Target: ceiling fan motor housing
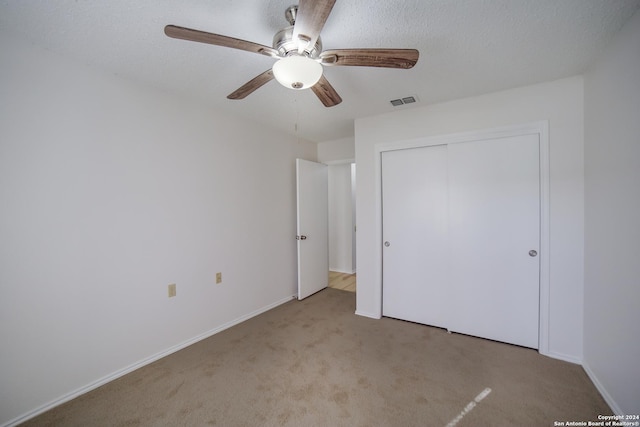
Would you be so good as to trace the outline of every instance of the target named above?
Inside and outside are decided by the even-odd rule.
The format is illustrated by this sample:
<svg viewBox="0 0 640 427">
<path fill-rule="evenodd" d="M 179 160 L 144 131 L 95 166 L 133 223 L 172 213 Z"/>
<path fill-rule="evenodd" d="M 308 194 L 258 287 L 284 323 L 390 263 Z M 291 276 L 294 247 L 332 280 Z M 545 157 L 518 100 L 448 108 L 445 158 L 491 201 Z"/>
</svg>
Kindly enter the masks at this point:
<svg viewBox="0 0 640 427">
<path fill-rule="evenodd" d="M 300 43 L 308 44 L 303 40 L 296 40 L 293 36 L 293 31 L 294 27 L 291 26 L 278 31 L 273 38 L 273 48 L 277 50 L 282 57 L 288 56 L 294 54 L 298 54 L 298 50 Z M 319 56 L 322 51 L 322 43 L 319 36 L 316 42 L 310 49 L 308 46 L 304 50 L 302 55 L 315 59 Z"/>
</svg>

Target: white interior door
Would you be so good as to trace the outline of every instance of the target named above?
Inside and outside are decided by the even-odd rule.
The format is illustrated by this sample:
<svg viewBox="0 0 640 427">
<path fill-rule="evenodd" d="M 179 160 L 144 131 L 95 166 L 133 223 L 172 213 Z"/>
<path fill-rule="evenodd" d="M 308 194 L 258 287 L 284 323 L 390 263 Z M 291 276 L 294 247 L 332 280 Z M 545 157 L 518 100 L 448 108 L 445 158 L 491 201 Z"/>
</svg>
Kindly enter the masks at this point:
<svg viewBox="0 0 640 427">
<path fill-rule="evenodd" d="M 447 146 L 441 146 L 382 152 L 383 200 L 383 315 L 446 328 L 450 308 L 442 302 L 448 300 L 447 255 Z"/>
<path fill-rule="evenodd" d="M 297 159 L 296 164 L 297 194 L 297 239 L 298 267 L 298 300 L 303 299 L 327 287 L 329 267 L 328 256 L 328 179 L 327 166 L 319 163 Z"/>
<path fill-rule="evenodd" d="M 539 142 L 537 134 L 521 136 L 466 143 L 450 144 L 448 148 L 449 210 L 449 235 L 450 251 L 449 276 L 457 315 L 450 317 L 449 330 L 538 349 L 539 301 L 539 273 L 540 217 Z"/>
</svg>

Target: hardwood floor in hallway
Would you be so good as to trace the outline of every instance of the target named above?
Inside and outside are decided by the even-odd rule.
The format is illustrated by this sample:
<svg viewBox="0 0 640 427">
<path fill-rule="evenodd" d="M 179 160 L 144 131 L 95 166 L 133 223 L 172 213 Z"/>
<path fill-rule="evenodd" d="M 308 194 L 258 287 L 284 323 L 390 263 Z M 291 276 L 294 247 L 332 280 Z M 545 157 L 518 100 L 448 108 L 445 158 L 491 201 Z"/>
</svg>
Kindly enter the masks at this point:
<svg viewBox="0 0 640 427">
<path fill-rule="evenodd" d="M 352 292 L 356 292 L 356 273 L 352 274 L 329 271 L 329 287 L 346 291 Z"/>
</svg>

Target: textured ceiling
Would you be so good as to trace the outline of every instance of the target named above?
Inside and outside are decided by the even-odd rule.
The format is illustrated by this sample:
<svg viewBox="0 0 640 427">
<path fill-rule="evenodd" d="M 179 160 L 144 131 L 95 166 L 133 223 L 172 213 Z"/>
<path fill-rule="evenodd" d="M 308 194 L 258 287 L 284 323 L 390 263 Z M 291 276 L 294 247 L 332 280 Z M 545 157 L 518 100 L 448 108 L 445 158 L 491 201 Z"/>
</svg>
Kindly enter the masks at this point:
<svg viewBox="0 0 640 427">
<path fill-rule="evenodd" d="M 195 98 L 212 106 L 291 133 L 318 142 L 352 136 L 355 118 L 556 79 L 582 73 L 609 40 L 640 6 L 639 0 L 338 0 L 322 32 L 324 49 L 377 47 L 414 48 L 420 50 L 420 59 L 412 70 L 400 70 L 354 67 L 325 67 L 325 75 L 344 100 L 337 107 L 325 108 L 311 91 L 292 91 L 272 81 L 243 100 L 231 101 L 225 97 L 244 83 L 272 66 L 271 58 L 243 51 L 168 38 L 162 33 L 166 23 L 188 27 L 270 45 L 275 32 L 286 26 L 284 11 L 294 0 L 6 0 L 0 0 L 0 30 L 23 37 L 49 50 L 180 96 Z M 420 103 L 393 108 L 388 100 L 410 95 L 416 96 Z"/>
</svg>

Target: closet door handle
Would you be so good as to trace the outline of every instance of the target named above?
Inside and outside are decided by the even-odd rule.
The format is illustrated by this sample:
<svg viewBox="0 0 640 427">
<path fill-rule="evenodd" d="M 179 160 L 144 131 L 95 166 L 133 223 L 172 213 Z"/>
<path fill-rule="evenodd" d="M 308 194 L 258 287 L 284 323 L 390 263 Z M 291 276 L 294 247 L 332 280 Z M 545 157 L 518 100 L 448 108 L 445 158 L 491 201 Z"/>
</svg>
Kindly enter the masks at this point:
<svg viewBox="0 0 640 427">
<path fill-rule="evenodd" d="M 390 246 L 390 242 L 389 241 L 385 241 L 384 244 L 385 247 L 389 247 Z"/>
<path fill-rule="evenodd" d="M 538 253 L 537 252 L 536 250 L 530 250 L 529 252 L 529 256 L 534 257 L 536 257 Z"/>
</svg>

